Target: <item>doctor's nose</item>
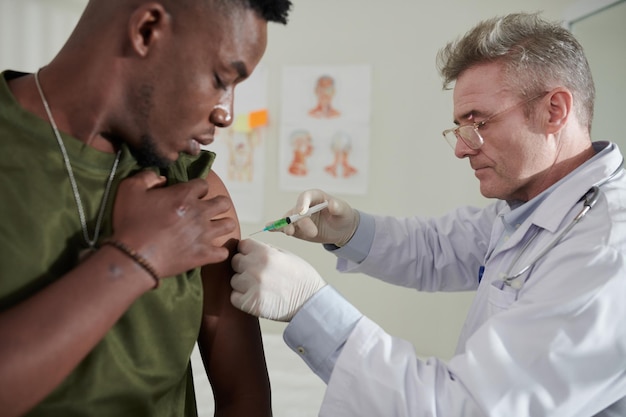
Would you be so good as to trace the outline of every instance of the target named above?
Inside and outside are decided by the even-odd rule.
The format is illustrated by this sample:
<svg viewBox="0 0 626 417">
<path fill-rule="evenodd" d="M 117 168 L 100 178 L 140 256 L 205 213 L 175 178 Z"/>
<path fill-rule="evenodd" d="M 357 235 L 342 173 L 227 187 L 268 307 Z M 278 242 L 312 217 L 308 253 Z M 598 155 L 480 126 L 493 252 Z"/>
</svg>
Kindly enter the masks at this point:
<svg viewBox="0 0 626 417">
<path fill-rule="evenodd" d="M 471 148 L 462 140 L 458 139 L 460 140 L 457 140 L 454 149 L 454 153 L 457 158 L 462 159 L 471 155 L 476 155 L 479 151 Z"/>
<path fill-rule="evenodd" d="M 233 109 L 232 100 L 227 104 L 217 104 L 211 112 L 210 117 L 210 122 L 217 126 L 222 128 L 227 127 L 231 125 L 233 120 Z"/>
</svg>

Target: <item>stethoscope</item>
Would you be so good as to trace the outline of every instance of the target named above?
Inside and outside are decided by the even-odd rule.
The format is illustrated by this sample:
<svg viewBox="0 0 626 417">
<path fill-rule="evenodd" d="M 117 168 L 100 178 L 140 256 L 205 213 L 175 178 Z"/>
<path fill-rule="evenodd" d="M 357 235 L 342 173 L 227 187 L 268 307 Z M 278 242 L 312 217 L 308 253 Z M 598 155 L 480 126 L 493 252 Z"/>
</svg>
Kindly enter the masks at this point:
<svg viewBox="0 0 626 417">
<path fill-rule="evenodd" d="M 593 186 L 580 198 L 583 202 L 583 206 L 581 210 L 563 230 L 538 254 L 524 267 L 514 274 L 511 273 L 514 267 L 523 255 L 527 249 L 539 234 L 539 230 L 526 242 L 511 264 L 506 274 L 502 274 L 500 280 L 506 285 L 519 291 L 526 280 L 517 279 L 530 269 L 552 249 L 558 244 L 561 240 L 593 207 L 599 199 L 600 191 L 600 187 L 605 184 L 614 179 L 618 174 L 622 172 L 623 160 L 619 166 L 609 177 Z"/>
</svg>

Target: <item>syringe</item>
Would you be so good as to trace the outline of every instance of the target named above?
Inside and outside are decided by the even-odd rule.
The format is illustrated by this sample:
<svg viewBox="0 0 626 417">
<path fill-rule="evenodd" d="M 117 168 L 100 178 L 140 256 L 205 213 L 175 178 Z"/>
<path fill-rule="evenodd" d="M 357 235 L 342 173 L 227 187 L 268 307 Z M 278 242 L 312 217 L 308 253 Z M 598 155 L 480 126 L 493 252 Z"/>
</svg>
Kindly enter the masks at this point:
<svg viewBox="0 0 626 417">
<path fill-rule="evenodd" d="M 294 214 L 281 219 L 275 221 L 271 223 L 265 227 L 263 229 L 253 233 L 249 236 L 266 231 L 270 231 L 280 229 L 301 219 L 309 216 L 322 210 L 328 206 L 328 200 L 309 208 L 304 214 Z"/>
</svg>

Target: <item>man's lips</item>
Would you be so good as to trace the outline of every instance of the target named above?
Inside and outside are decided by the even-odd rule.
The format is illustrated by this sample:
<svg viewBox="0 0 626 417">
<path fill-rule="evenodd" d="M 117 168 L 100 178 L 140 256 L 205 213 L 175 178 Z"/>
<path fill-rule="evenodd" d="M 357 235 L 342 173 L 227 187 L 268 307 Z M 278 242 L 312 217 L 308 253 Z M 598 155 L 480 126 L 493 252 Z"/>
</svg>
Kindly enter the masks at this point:
<svg viewBox="0 0 626 417">
<path fill-rule="evenodd" d="M 489 168 L 489 166 L 476 160 L 471 160 L 470 158 L 470 165 L 473 170 L 476 171 L 487 168 Z"/>
<path fill-rule="evenodd" d="M 193 141 L 194 140 L 202 145 L 208 145 L 214 142 L 214 136 L 212 135 L 207 135 L 203 136 L 199 136 L 193 137 Z"/>
<path fill-rule="evenodd" d="M 470 165 L 471 167 L 474 171 L 475 176 L 479 176 L 486 171 L 491 168 L 491 167 L 487 165 L 481 164 L 477 162 L 472 163 L 472 161 L 470 161 Z"/>
</svg>

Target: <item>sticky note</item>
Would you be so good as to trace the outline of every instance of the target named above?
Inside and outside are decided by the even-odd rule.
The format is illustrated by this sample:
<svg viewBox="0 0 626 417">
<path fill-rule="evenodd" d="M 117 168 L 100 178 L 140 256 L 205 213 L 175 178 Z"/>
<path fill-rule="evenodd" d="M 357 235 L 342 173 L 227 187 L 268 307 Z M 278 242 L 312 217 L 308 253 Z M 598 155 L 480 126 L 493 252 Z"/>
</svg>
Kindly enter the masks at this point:
<svg viewBox="0 0 626 417">
<path fill-rule="evenodd" d="M 249 113 L 249 126 L 253 129 L 259 127 L 266 126 L 268 123 L 268 111 L 265 109 L 254 111 Z"/>
<path fill-rule="evenodd" d="M 245 114 L 240 114 L 235 116 L 235 119 L 232 125 L 232 127 L 233 131 L 243 133 L 249 133 L 252 129 L 249 123 L 249 115 L 244 113 Z"/>
</svg>

